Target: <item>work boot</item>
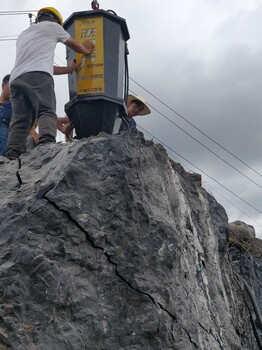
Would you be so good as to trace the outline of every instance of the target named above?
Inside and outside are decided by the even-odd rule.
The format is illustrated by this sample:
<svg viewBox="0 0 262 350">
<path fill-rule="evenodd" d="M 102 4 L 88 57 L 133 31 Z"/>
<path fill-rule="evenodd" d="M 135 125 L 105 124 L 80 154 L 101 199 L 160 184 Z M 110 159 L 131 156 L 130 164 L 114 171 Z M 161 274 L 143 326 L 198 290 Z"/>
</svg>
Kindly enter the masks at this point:
<svg viewBox="0 0 262 350">
<path fill-rule="evenodd" d="M 0 165 L 9 163 L 10 161 L 10 159 L 4 156 L 0 156 Z"/>
<path fill-rule="evenodd" d="M 42 139 L 39 139 L 39 141 L 37 145 L 41 145 L 53 143 L 56 143 L 56 140 L 54 138 L 50 137 L 46 137 Z"/>
<path fill-rule="evenodd" d="M 19 158 L 20 157 L 20 153 L 19 155 L 15 150 L 9 150 L 8 152 L 7 150 L 6 157 L 7 158 L 10 160 L 15 160 Z"/>
</svg>

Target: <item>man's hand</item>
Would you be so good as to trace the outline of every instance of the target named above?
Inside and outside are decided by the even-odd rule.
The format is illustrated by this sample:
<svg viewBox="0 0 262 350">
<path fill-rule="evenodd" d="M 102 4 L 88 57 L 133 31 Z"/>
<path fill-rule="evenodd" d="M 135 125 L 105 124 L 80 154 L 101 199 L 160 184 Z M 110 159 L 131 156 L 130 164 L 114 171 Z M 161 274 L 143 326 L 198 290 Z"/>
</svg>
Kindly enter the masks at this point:
<svg viewBox="0 0 262 350">
<path fill-rule="evenodd" d="M 94 44 L 91 40 L 87 40 L 82 43 L 80 43 L 73 38 L 71 37 L 69 37 L 65 42 L 64 44 L 69 47 L 76 52 L 84 55 L 88 55 L 92 52 L 94 48 Z"/>
<path fill-rule="evenodd" d="M 66 116 L 64 117 L 58 117 L 57 120 L 57 129 L 67 136 L 68 138 L 72 138 L 73 125 L 71 123 L 70 119 Z"/>
<path fill-rule="evenodd" d="M 74 60 L 72 60 L 71 64 L 69 68 L 70 68 L 70 73 L 74 73 L 73 72 L 78 70 L 78 69 L 81 65 L 81 61 L 80 63 L 76 63 L 76 62 L 75 58 Z"/>
<path fill-rule="evenodd" d="M 71 65 L 67 67 L 65 67 L 53 66 L 53 74 L 55 75 L 68 74 L 72 73 L 78 69 L 81 65 L 81 63 L 76 63 L 76 60 L 72 60 Z"/>
<path fill-rule="evenodd" d="M 59 129 L 62 133 L 69 137 L 71 133 L 73 130 L 73 126 L 69 123 L 65 124 L 64 123 L 61 127 L 61 129 Z"/>
<path fill-rule="evenodd" d="M 89 51 L 88 55 L 89 54 L 93 51 L 94 47 L 94 45 L 93 41 L 89 40 L 87 40 L 83 42 L 83 46 Z"/>
</svg>

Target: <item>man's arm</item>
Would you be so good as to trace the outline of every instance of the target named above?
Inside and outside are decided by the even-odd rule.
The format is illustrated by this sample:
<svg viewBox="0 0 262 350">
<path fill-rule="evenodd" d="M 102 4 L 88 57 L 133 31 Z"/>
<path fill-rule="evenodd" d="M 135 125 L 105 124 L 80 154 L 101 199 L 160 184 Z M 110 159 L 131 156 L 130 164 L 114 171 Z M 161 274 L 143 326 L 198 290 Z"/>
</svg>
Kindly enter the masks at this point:
<svg viewBox="0 0 262 350">
<path fill-rule="evenodd" d="M 71 37 L 69 37 L 65 42 L 64 44 L 76 52 L 79 53 L 86 55 L 90 54 L 93 50 L 94 49 L 94 45 L 92 41 L 91 40 L 87 40 L 82 43 L 82 44 L 78 42 L 78 41 Z"/>
<path fill-rule="evenodd" d="M 75 62 L 77 61 L 73 60 L 70 66 L 66 67 L 53 66 L 53 73 L 54 75 L 69 74 L 77 70 L 81 65 L 81 63 L 77 63 Z"/>
</svg>

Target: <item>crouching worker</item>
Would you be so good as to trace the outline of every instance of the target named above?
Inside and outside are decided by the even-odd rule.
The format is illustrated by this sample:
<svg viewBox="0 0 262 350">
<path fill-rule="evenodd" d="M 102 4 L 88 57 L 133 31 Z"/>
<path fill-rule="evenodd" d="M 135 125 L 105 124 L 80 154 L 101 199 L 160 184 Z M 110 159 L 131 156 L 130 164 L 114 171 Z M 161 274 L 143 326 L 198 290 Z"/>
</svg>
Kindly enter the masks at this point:
<svg viewBox="0 0 262 350">
<path fill-rule="evenodd" d="M 143 97 L 138 96 L 128 95 L 127 106 L 127 115 L 124 116 L 123 121 L 120 128 L 120 131 L 125 130 L 129 128 L 134 128 L 136 127 L 136 123 L 134 119 L 132 119 L 136 116 L 138 116 L 147 115 L 151 113 L 150 109 L 147 106 Z"/>
<path fill-rule="evenodd" d="M 16 56 L 15 67 L 11 73 L 10 82 L 10 86 L 12 110 L 12 115 L 6 156 L 10 159 L 17 159 L 26 149 L 26 142 L 31 122 L 36 114 L 39 118 L 39 144 L 43 143 L 56 142 L 57 119 L 56 112 L 56 104 L 54 88 L 53 73 L 54 52 L 57 43 L 60 42 L 77 52 L 87 55 L 91 53 L 94 47 L 92 41 L 87 40 L 81 44 L 71 37 L 62 27 L 62 16 L 54 7 L 47 7 L 39 10 L 37 15 L 36 22 L 20 34 L 17 40 L 16 47 Z"/>
<path fill-rule="evenodd" d="M 67 116 L 63 117 L 58 117 L 57 120 L 57 129 L 62 133 L 65 135 L 65 141 L 69 141 L 72 140 L 73 136 L 73 126 L 71 122 Z M 36 118 L 32 126 L 29 131 L 29 133 L 26 144 L 26 151 L 29 151 L 35 148 L 39 143 L 39 135 L 37 131 L 36 130 L 38 126 L 38 118 Z"/>
</svg>

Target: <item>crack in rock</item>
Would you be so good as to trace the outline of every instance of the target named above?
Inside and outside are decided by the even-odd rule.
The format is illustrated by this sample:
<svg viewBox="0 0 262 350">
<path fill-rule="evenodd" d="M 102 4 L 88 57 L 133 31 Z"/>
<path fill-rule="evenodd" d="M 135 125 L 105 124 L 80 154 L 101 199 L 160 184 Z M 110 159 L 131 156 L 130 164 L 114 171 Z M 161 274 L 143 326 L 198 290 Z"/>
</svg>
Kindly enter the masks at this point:
<svg viewBox="0 0 262 350">
<path fill-rule="evenodd" d="M 174 315 L 162 305 L 162 304 L 155 300 L 153 296 L 136 288 L 121 275 L 118 270 L 118 264 L 111 260 L 110 255 L 105 252 L 104 248 L 101 247 L 95 244 L 88 233 L 71 215 L 68 211 L 59 207 L 56 202 L 53 201 L 45 195 L 44 194 L 42 198 L 43 198 L 49 202 L 54 208 L 66 215 L 69 220 L 76 225 L 77 228 L 84 233 L 88 241 L 91 245 L 93 248 L 101 250 L 102 252 L 106 257 L 109 263 L 115 267 L 115 272 L 116 274 L 121 280 L 125 284 L 131 289 L 138 293 L 146 296 L 151 300 L 153 304 L 157 306 L 162 310 L 171 318 L 172 322 L 178 322 L 178 321 L 175 315 Z M 187 335 L 189 340 L 195 347 L 197 349 L 199 348 L 197 344 L 193 341 L 190 335 L 190 334 L 184 326 L 179 323 L 181 328 L 184 330 Z"/>
<path fill-rule="evenodd" d="M 60 208 L 55 202 L 51 200 L 45 195 L 42 198 L 46 199 L 52 206 L 58 210 L 66 215 L 68 219 L 76 225 L 78 229 L 82 231 L 85 234 L 88 241 L 91 245 L 93 248 L 101 250 L 111 265 L 115 266 L 115 271 L 117 276 L 126 284 L 133 290 L 139 293 L 148 297 L 154 304 L 155 305 L 157 305 L 164 311 L 172 318 L 172 322 L 176 320 L 176 317 L 169 312 L 165 307 L 158 302 L 148 293 L 141 291 L 138 289 L 132 286 L 131 283 L 126 280 L 119 272 L 117 263 L 111 260 L 110 255 L 105 252 L 104 248 L 101 247 L 95 244 L 88 233 L 71 215 L 67 210 L 63 209 Z"/>
<path fill-rule="evenodd" d="M 211 333 L 213 332 L 208 330 L 199 322 L 198 321 L 199 326 L 206 332 L 212 336 L 219 344 L 219 345 L 221 348 L 223 350 L 223 347 L 222 347 L 220 339 L 217 339 L 213 333 Z"/>
<path fill-rule="evenodd" d="M 180 325 L 182 328 L 186 333 L 187 334 L 190 341 L 195 347 L 197 349 L 199 349 L 199 347 L 192 339 L 190 334 L 186 328 L 182 325 L 180 323 Z"/>
</svg>

